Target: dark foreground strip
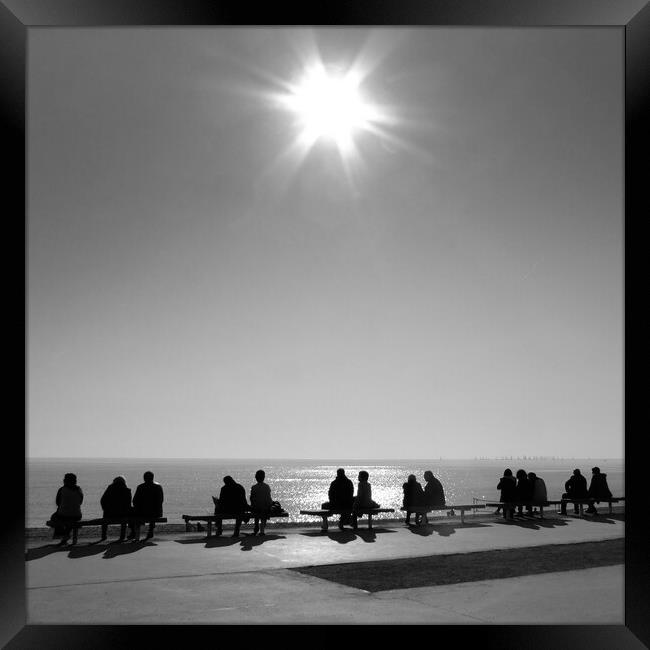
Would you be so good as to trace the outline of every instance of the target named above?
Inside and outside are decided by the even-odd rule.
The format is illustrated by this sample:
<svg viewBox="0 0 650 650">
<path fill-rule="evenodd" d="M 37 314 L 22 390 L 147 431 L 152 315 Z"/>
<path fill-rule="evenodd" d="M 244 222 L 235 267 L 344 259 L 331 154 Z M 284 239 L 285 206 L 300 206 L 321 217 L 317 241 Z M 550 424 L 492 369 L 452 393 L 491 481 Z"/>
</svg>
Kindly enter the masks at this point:
<svg viewBox="0 0 650 650">
<path fill-rule="evenodd" d="M 604 541 L 527 547 L 510 549 L 367 562 L 301 567 L 291 570 L 371 592 L 397 589 L 431 586 L 514 577 L 551 572 L 574 570 L 615 565 L 624 563 L 624 538 Z"/>
</svg>

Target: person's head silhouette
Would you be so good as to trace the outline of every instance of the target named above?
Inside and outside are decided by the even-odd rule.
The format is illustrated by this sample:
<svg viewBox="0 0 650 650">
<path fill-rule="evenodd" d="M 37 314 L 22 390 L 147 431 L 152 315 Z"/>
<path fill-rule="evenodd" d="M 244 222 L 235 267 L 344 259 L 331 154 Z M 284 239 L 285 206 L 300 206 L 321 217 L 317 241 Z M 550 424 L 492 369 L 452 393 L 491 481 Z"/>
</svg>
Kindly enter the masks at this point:
<svg viewBox="0 0 650 650">
<path fill-rule="evenodd" d="M 434 476 L 432 471 L 428 470 L 424 472 L 424 478 L 427 482 L 433 480 Z"/>
<path fill-rule="evenodd" d="M 517 471 L 516 476 L 517 479 L 523 479 L 527 478 L 527 474 L 526 474 L 525 470 L 521 469 Z"/>
<path fill-rule="evenodd" d="M 153 483 L 154 478 L 154 474 L 150 471 L 146 471 L 143 475 L 144 482 L 147 483 Z"/>
<path fill-rule="evenodd" d="M 72 487 L 76 486 L 77 482 L 77 476 L 73 473 L 66 473 L 64 476 L 63 482 L 65 486 Z"/>
<path fill-rule="evenodd" d="M 410 483 L 416 482 L 416 477 L 414 474 L 410 474 L 408 477 L 407 481 Z"/>
<path fill-rule="evenodd" d="M 223 481 L 225 485 L 233 485 L 235 482 L 233 478 L 229 475 L 225 476 L 224 475 Z"/>
<path fill-rule="evenodd" d="M 592 473 L 595 474 L 600 474 L 600 468 L 598 467 L 593 467 L 592 469 Z"/>
<path fill-rule="evenodd" d="M 580 476 L 581 474 L 581 473 L 580 469 L 576 469 L 578 468 L 574 469 L 573 474 L 576 476 Z"/>
<path fill-rule="evenodd" d="M 345 476 L 345 470 L 342 468 L 338 468 L 336 474 L 338 478 L 346 477 Z"/>
<path fill-rule="evenodd" d="M 259 469 L 255 474 L 255 478 L 257 482 L 263 482 L 265 478 L 265 474 L 264 470 Z"/>
<path fill-rule="evenodd" d="M 534 472 L 530 472 L 528 475 L 528 478 L 532 480 L 536 479 L 537 478 L 535 473 Z"/>
<path fill-rule="evenodd" d="M 369 473 L 367 471 L 363 470 L 359 472 L 358 476 L 358 480 L 362 482 L 364 482 L 368 481 L 369 477 Z"/>
<path fill-rule="evenodd" d="M 118 476 L 114 478 L 113 483 L 115 485 L 121 487 L 126 487 L 126 480 L 124 476 Z"/>
<path fill-rule="evenodd" d="M 506 468 L 503 475 L 504 477 L 507 476 L 511 477 L 513 476 L 512 471 L 511 469 L 507 468 Z"/>
</svg>

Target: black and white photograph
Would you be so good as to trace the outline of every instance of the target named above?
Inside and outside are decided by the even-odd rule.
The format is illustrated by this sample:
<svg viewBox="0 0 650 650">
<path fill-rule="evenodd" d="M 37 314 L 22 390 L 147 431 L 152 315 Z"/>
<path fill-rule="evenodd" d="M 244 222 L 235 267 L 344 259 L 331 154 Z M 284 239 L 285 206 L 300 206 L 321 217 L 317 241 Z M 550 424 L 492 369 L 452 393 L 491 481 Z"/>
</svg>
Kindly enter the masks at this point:
<svg viewBox="0 0 650 650">
<path fill-rule="evenodd" d="M 27 34 L 25 129 L 26 218 L 25 597 L 26 625 L 367 625 L 492 626 L 624 626 L 626 622 L 625 253 L 625 31 L 609 26 L 331 25 L 133 26 L 31 27 Z"/>
</svg>

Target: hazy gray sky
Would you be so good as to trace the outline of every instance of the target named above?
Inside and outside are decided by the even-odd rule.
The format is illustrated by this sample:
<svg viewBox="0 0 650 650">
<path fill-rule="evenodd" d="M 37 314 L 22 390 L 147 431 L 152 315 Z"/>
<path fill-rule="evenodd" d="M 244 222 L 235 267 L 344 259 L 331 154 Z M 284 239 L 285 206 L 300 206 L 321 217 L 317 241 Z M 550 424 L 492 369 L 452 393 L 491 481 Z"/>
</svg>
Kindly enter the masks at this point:
<svg viewBox="0 0 650 650">
<path fill-rule="evenodd" d="M 621 457 L 623 451 L 623 44 L 619 29 L 168 29 L 29 29 L 28 454 L 38 456 L 382 458 L 544 455 Z M 376 64 L 361 86 L 366 99 L 388 107 L 395 119 L 382 136 L 364 132 L 356 139 L 360 163 L 347 172 L 334 146 L 320 140 L 299 166 L 284 154 L 297 134 L 293 116 L 270 101 L 282 82 L 297 80 L 309 41 L 315 42 L 325 63 L 346 68 L 363 52 L 362 60 Z"/>
</svg>

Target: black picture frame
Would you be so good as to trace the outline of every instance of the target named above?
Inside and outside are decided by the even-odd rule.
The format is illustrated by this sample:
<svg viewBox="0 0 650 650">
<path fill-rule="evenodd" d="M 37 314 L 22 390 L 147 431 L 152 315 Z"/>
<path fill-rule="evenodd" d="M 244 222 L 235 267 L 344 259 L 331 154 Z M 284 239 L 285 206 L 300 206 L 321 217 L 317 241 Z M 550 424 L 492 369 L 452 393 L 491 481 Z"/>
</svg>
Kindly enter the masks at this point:
<svg viewBox="0 0 650 650">
<path fill-rule="evenodd" d="M 640 421 L 640 389 L 634 378 L 644 362 L 640 334 L 644 321 L 639 309 L 632 319 L 632 310 L 644 297 L 632 289 L 634 279 L 642 276 L 639 225 L 650 212 L 642 181 L 647 149 L 650 48 L 650 6 L 643 0 L 374 0 L 334 0 L 298 5 L 269 3 L 253 7 L 240 2 L 213 0 L 4 0 L 0 6 L 0 89 L 2 117 L 2 148 L 8 168 L 4 176 L 4 203 L 14 206 L 4 215 L 14 241 L 21 242 L 27 255 L 25 181 L 25 111 L 26 67 L 29 29 L 40 27 L 130 26 L 292 25 L 315 26 L 346 25 L 432 25 L 520 27 L 563 26 L 578 28 L 605 26 L 622 30 L 625 53 L 625 465 L 626 496 L 625 624 L 619 626 L 549 625 L 533 626 L 495 625 L 422 627 L 417 631 L 441 644 L 443 633 L 456 645 L 475 643 L 484 648 L 638 648 L 650 646 L 650 612 L 647 601 L 650 584 L 650 553 L 643 520 L 647 515 L 641 506 L 642 448 L 643 431 L 634 431 L 632 422 Z M 24 502 L 4 499 L 0 592 L 0 643 L 6 648 L 119 648 L 159 642 L 164 646 L 196 640 L 195 634 L 209 632 L 218 643 L 226 632 L 207 626 L 114 626 L 26 625 Z M 12 492 L 25 483 L 25 427 L 22 434 L 11 431 L 4 463 L 10 467 Z M 26 264 L 23 264 L 22 286 L 6 271 L 12 289 L 17 286 L 16 308 L 10 320 L 26 344 Z M 357 626 L 356 633 L 367 642 L 383 630 Z M 18 369 L 25 404 L 25 355 Z M 290 629 L 278 639 L 291 644 Z M 10 396 L 9 403 L 20 404 L 20 396 Z"/>
</svg>

